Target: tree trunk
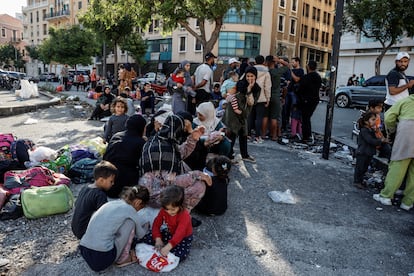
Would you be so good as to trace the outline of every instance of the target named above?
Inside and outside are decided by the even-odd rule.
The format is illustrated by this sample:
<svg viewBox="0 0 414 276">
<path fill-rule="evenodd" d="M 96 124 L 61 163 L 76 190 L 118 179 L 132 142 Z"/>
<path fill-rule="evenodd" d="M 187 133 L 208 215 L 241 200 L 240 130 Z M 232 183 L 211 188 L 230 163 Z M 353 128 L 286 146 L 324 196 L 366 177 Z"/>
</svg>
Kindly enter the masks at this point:
<svg viewBox="0 0 414 276">
<path fill-rule="evenodd" d="M 386 53 L 391 47 L 395 42 L 392 41 L 387 45 L 384 44 L 386 43 L 382 43 L 380 44 L 384 47 L 381 50 L 379 57 L 378 55 L 375 62 L 375 75 L 380 75 L 381 73 L 381 68 L 380 68 L 382 60 Z"/>
</svg>

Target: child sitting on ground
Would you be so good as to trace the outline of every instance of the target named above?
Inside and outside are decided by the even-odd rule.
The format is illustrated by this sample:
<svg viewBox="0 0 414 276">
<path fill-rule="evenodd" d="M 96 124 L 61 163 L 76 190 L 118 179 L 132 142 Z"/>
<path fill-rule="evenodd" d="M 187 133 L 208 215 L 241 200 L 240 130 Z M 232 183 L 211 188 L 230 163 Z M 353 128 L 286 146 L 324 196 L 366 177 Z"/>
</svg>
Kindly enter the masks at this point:
<svg viewBox="0 0 414 276">
<path fill-rule="evenodd" d="M 222 155 L 211 159 L 207 163 L 203 173 L 209 174 L 212 178 L 212 185 L 210 186 L 206 185 L 206 189 L 205 194 L 195 209 L 200 212 L 207 215 L 220 215 L 224 214 L 227 209 L 227 192 L 229 180 L 228 174 L 229 174 L 231 167 L 231 160 L 227 157 Z"/>
<path fill-rule="evenodd" d="M 99 209 L 103 205 L 107 202 L 107 196 L 105 192 L 111 188 L 117 173 L 117 168 L 111 163 L 107 161 L 101 161 L 94 167 L 94 177 L 95 181 L 94 183 L 83 187 L 79 194 L 75 204 L 75 208 L 71 225 L 72 231 L 77 238 L 80 240 L 86 231 L 89 221 L 93 213 Z"/>
<path fill-rule="evenodd" d="M 380 139 L 384 137 L 383 129 L 383 125 L 380 114 L 383 110 L 383 101 L 379 100 L 370 100 L 368 104 L 368 110 L 376 114 L 375 129 L 375 133 L 376 137 Z M 391 154 L 391 148 L 390 144 L 386 143 L 380 143 L 382 144 L 376 148 L 379 150 L 379 157 L 384 157 L 388 159 L 389 161 Z"/>
<path fill-rule="evenodd" d="M 363 181 L 363 177 L 367 171 L 372 158 L 376 153 L 376 147 L 380 145 L 384 142 L 389 142 L 385 137 L 377 138 L 375 134 L 375 130 L 376 114 L 370 111 L 364 113 L 358 121 L 360 131 L 358 139 L 358 147 L 356 153 L 356 162 L 354 176 L 354 186 L 360 189 L 364 189 L 366 185 Z"/>
<path fill-rule="evenodd" d="M 193 231 L 189 212 L 183 207 L 184 199 L 184 188 L 175 185 L 171 185 L 164 189 L 161 193 L 160 200 L 162 207 L 153 223 L 152 232 L 144 237 L 142 241 L 148 244 L 155 244 L 155 248 L 160 251 L 163 256 L 167 256 L 169 252 L 170 252 L 179 257 L 181 261 L 185 260 L 189 254 L 191 245 L 193 238 Z M 161 225 L 167 225 L 166 229 L 161 230 Z"/>
<path fill-rule="evenodd" d="M 122 97 L 118 96 L 114 100 L 111 105 L 111 111 L 113 115 L 111 115 L 109 119 L 104 128 L 104 143 L 109 142 L 112 137 L 115 133 L 123 131 L 127 128 L 125 124 L 129 116 L 127 115 L 126 114 L 128 110 L 128 105 L 126 99 Z"/>
<path fill-rule="evenodd" d="M 135 254 L 135 250 L 131 248 L 134 237 L 141 238 L 145 235 L 145 231 L 138 220 L 137 211 L 141 210 L 145 206 L 149 199 L 149 192 L 145 187 L 139 186 L 125 187 L 122 194 L 122 200 L 116 200 L 106 203 L 93 214 L 87 228 L 86 232 L 80 242 L 79 248 L 81 254 L 91 269 L 98 272 L 103 270 L 115 263 L 119 268 L 137 262 L 137 258 Z"/>
</svg>

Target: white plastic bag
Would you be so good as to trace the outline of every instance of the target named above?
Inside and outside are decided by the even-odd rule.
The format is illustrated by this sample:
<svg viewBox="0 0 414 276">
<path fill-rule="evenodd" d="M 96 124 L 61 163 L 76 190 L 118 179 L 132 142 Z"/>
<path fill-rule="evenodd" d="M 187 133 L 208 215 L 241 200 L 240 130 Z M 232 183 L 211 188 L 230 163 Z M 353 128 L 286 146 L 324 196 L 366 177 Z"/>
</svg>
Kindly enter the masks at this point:
<svg viewBox="0 0 414 276">
<path fill-rule="evenodd" d="M 43 146 L 38 146 L 40 147 L 36 147 L 33 151 L 29 151 L 29 155 L 30 161 L 34 163 L 39 162 L 43 160 L 55 160 L 57 156 L 57 151 L 54 150 L 50 148 Z"/>
<path fill-rule="evenodd" d="M 156 272 L 167 272 L 171 271 L 178 266 L 179 261 L 179 257 L 178 257 L 171 253 L 169 253 L 167 257 L 163 257 L 160 253 L 155 250 L 154 246 L 142 243 L 136 244 L 136 255 L 138 259 L 139 264 L 144 267 L 151 271 Z"/>
<path fill-rule="evenodd" d="M 289 188 L 285 192 L 277 191 L 272 191 L 268 193 L 268 195 L 274 202 L 278 203 L 295 204 L 296 202 L 296 201 Z"/>
</svg>

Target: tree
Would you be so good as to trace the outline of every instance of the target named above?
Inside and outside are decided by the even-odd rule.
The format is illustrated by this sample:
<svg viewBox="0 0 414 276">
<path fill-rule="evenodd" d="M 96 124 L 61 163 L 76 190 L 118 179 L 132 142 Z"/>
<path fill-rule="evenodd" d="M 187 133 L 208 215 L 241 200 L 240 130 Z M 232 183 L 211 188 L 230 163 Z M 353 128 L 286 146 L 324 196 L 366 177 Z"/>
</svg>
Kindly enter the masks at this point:
<svg viewBox="0 0 414 276">
<path fill-rule="evenodd" d="M 143 65 L 145 62 L 144 58 L 143 58 L 146 53 L 147 49 L 147 46 L 141 35 L 138 33 L 134 32 L 127 36 L 120 46 L 121 46 L 121 49 L 128 52 L 139 66 Z"/>
<path fill-rule="evenodd" d="M 255 0 L 184 0 L 156 0 L 152 1 L 144 0 L 117 0 L 118 4 L 124 12 L 129 11 L 139 26 L 144 27 L 149 25 L 152 19 L 160 19 L 163 32 L 168 32 L 174 30 L 180 25 L 183 27 L 201 43 L 203 47 L 204 54 L 211 51 L 218 40 L 219 34 L 223 24 L 223 19 L 225 15 L 230 8 L 234 8 L 241 14 L 242 11 L 251 9 Z M 209 38 L 205 28 L 207 23 L 214 23 L 214 28 Z M 198 20 L 199 24 L 199 30 L 189 24 L 189 18 L 194 18 Z"/>
<path fill-rule="evenodd" d="M 367 38 L 371 38 L 380 43 L 382 47 L 381 51 L 376 59 L 375 66 L 375 74 L 380 75 L 380 66 L 383 58 L 387 51 L 394 45 L 404 36 L 412 36 L 414 33 L 414 22 L 412 19 L 414 16 L 414 10 L 410 7 L 414 7 L 414 0 L 364 0 L 350 0 L 345 7 L 346 14 L 344 21 L 344 29 L 349 32 L 354 33 L 359 33 Z"/>
<path fill-rule="evenodd" d="M 39 58 L 46 63 L 53 61 L 63 64 L 69 64 L 75 66 L 78 64 L 87 65 L 92 64 L 92 56 L 96 55 L 99 49 L 99 45 L 96 41 L 95 35 L 91 32 L 89 30 L 81 29 L 79 25 L 75 25 L 68 29 L 51 29 L 49 33 L 49 38 L 44 41 L 40 47 L 39 52 Z"/>
<path fill-rule="evenodd" d="M 17 71 L 17 68 L 20 68 L 24 66 L 24 61 L 22 60 L 22 56 L 21 54 L 12 43 L 9 43 L 4 45 L 0 46 L 0 61 L 5 67 L 9 67 L 12 65 L 16 68 L 15 70 Z"/>
<path fill-rule="evenodd" d="M 114 45 L 114 57 L 115 79 L 117 79 L 117 70 L 118 65 L 117 54 L 117 47 L 133 30 L 134 25 L 132 19 L 131 12 L 131 7 L 126 6 L 125 9 L 120 5 L 118 0 L 91 0 L 88 10 L 80 18 L 80 22 L 85 26 L 93 30 L 99 35 L 103 36 L 104 40 Z"/>
<path fill-rule="evenodd" d="M 30 58 L 35 59 L 33 60 L 39 59 L 39 48 L 36 46 L 25 46 L 25 48 L 27 52 L 30 57 Z"/>
</svg>

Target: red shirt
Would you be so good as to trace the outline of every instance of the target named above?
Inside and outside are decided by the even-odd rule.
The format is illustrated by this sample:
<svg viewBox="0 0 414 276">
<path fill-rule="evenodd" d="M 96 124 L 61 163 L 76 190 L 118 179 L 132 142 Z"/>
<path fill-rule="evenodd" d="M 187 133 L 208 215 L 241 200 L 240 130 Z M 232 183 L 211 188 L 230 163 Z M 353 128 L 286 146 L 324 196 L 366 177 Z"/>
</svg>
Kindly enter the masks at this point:
<svg viewBox="0 0 414 276">
<path fill-rule="evenodd" d="M 184 84 L 185 80 L 184 77 L 179 77 L 174 74 L 172 74 L 172 80 L 177 83 Z"/>
<path fill-rule="evenodd" d="M 192 235 L 192 231 L 191 216 L 187 210 L 180 211 L 177 215 L 171 216 L 162 208 L 157 216 L 154 221 L 152 229 L 152 235 L 154 240 L 157 238 L 162 238 L 160 228 L 164 222 L 167 226 L 170 233 L 171 233 L 172 237 L 168 242 L 174 247 L 178 244 L 185 238 Z"/>
</svg>

